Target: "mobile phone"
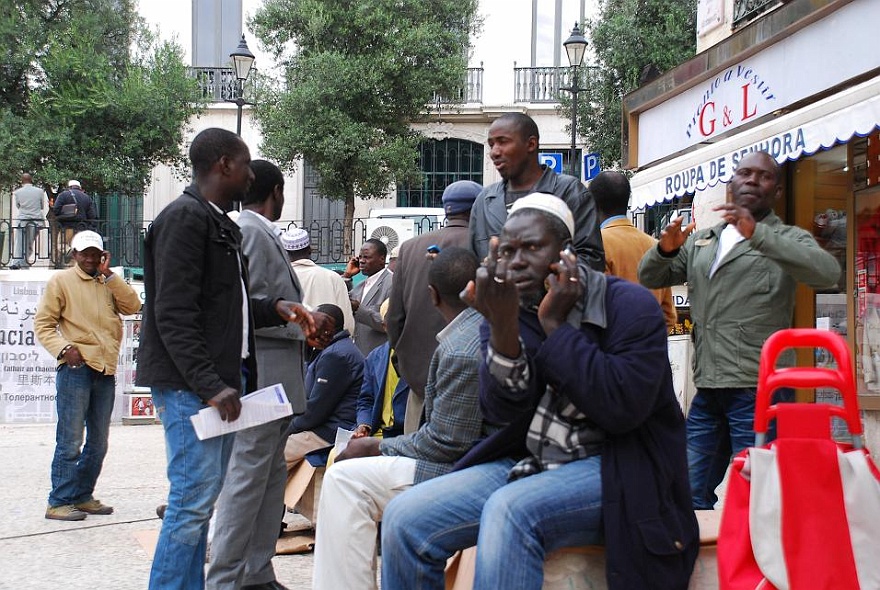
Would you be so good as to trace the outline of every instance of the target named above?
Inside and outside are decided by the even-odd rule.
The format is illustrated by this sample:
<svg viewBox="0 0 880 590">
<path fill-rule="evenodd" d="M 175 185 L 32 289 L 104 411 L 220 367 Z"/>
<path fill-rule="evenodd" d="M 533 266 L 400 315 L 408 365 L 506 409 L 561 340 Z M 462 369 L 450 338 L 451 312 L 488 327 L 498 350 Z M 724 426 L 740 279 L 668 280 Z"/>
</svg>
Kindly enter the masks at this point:
<svg viewBox="0 0 880 590">
<path fill-rule="evenodd" d="M 570 243 L 566 243 L 565 247 L 563 250 L 564 255 L 567 257 L 574 255 L 574 251 Z M 560 265 L 564 265 L 565 264 L 565 260 L 561 258 L 560 261 Z"/>
</svg>

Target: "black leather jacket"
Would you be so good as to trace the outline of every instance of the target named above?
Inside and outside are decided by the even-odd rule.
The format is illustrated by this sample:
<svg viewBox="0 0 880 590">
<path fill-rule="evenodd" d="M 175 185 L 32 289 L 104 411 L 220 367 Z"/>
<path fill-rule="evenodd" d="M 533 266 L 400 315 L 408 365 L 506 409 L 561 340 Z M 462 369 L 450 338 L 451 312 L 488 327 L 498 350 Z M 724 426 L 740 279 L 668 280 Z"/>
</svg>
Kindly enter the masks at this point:
<svg viewBox="0 0 880 590">
<path fill-rule="evenodd" d="M 241 257 L 241 234 L 237 225 L 205 200 L 194 185 L 190 185 L 182 195 L 162 210 L 151 225 L 145 240 L 144 286 L 145 292 L 136 381 L 138 385 L 192 391 L 204 400 L 210 399 L 227 386 L 241 390 L 243 314 L 242 276 L 247 285 L 246 266 Z M 274 311 L 275 300 L 251 300 L 248 345 L 249 355 L 244 362 L 248 392 L 256 388 L 256 369 L 253 330 L 257 327 L 282 324 L 283 320 Z"/>
</svg>

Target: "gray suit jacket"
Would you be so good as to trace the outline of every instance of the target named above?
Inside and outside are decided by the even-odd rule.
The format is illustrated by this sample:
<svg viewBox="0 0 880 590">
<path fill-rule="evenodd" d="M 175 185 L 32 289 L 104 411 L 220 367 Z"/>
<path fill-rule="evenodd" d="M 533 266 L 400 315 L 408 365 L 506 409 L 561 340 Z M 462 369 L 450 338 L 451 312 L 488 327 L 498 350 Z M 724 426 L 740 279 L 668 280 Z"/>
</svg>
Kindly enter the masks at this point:
<svg viewBox="0 0 880 590">
<path fill-rule="evenodd" d="M 259 215 L 244 209 L 237 220 L 243 235 L 242 251 L 248 264 L 249 288 L 251 298 L 276 300 L 280 298 L 295 302 L 302 302 L 302 289 L 289 263 L 287 255 L 278 237 Z M 301 330 L 296 324 L 289 323 L 279 326 L 263 328 L 255 330 L 258 385 L 260 388 L 282 382 L 295 414 L 304 413 L 306 405 L 303 353 L 305 339 Z"/>
<path fill-rule="evenodd" d="M 385 269 L 382 275 L 367 295 L 366 301 L 363 298 L 364 282 L 360 283 L 350 291 L 350 298 L 359 301 L 359 309 L 354 313 L 356 325 L 353 339 L 358 349 L 366 356 L 371 350 L 387 341 L 386 331 L 383 325 L 379 309 L 383 301 L 390 297 L 392 286 L 392 273 Z"/>
</svg>

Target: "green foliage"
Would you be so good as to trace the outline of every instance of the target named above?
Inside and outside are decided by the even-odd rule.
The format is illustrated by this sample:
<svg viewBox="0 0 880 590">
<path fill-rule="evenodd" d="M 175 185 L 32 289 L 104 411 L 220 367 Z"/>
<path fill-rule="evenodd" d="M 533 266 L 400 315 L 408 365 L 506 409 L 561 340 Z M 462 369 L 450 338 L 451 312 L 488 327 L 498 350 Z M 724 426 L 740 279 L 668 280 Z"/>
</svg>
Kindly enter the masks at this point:
<svg viewBox="0 0 880 590">
<path fill-rule="evenodd" d="M 172 43 L 157 43 L 137 14 L 133 0 L 21 0 L 13 7 L 0 7 L 0 39 L 5 45 L 8 59 L 0 69 L 0 185 L 15 185 L 21 171 L 31 171 L 39 184 L 62 185 L 70 178 L 80 179 L 88 192 L 142 193 L 156 164 L 177 165 L 184 160 L 180 151 L 185 123 L 203 106 L 193 101 L 197 85 L 187 74 L 180 47 Z"/>
<path fill-rule="evenodd" d="M 418 118 L 436 93 L 452 97 L 466 74 L 469 37 L 475 26 L 476 0 L 371 0 L 267 0 L 250 23 L 256 35 L 285 67 L 285 81 L 277 84 L 265 83 L 257 88 L 255 115 L 264 135 L 263 153 L 290 168 L 303 156 L 320 172 L 319 192 L 328 197 L 346 200 L 348 210 L 353 210 L 354 197 L 382 197 L 395 182 L 417 179 L 418 136 L 410 130 L 410 122 Z"/>
<path fill-rule="evenodd" d="M 621 102 L 623 95 L 638 88 L 641 74 L 646 66 L 652 65 L 660 72 L 665 72 L 694 56 L 696 45 L 696 0 L 600 0 L 598 18 L 587 23 L 588 36 L 595 54 L 598 69 L 588 85 L 588 91 L 579 96 L 578 133 L 586 139 L 591 151 L 599 152 L 604 168 L 618 164 L 621 160 Z M 570 100 L 563 102 L 563 111 L 570 115 Z"/>
</svg>

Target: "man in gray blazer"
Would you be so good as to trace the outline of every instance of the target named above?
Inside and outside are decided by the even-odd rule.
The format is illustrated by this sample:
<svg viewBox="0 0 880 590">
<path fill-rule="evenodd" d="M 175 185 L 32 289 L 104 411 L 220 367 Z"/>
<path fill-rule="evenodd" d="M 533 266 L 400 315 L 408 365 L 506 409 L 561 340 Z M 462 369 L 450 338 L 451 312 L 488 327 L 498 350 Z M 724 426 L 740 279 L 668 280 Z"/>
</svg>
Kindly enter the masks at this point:
<svg viewBox="0 0 880 590">
<path fill-rule="evenodd" d="M 386 331 L 379 309 L 383 301 L 390 297 L 392 286 L 392 274 L 385 266 L 387 247 L 383 242 L 377 239 L 368 239 L 362 246 L 358 257 L 351 259 L 342 277 L 348 279 L 357 274 L 361 273 L 367 277 L 350 291 L 350 298 L 355 320 L 355 331 L 353 339 L 357 347 L 365 356 L 376 347 L 388 341 Z"/>
<path fill-rule="evenodd" d="M 283 496 L 287 473 L 283 453 L 289 419 L 282 419 L 237 432 L 224 486 L 219 497 L 206 586 L 213 589 L 284 589 L 276 580 L 272 564 L 283 508 Z M 280 216 L 283 205 L 283 175 L 277 166 L 264 160 L 254 160 L 250 164 L 256 178 L 242 203 L 243 209 L 237 221 L 242 233 L 242 250 L 247 262 L 251 298 L 282 299 L 299 303 L 303 300 L 301 287 L 289 263 L 274 223 Z M 260 388 L 282 382 L 295 414 L 305 412 L 305 399 L 303 365 L 304 336 L 297 325 L 290 323 L 280 326 L 255 330 L 258 384 Z"/>
</svg>

